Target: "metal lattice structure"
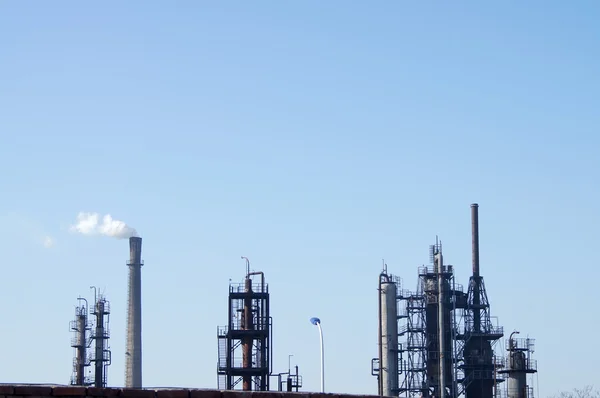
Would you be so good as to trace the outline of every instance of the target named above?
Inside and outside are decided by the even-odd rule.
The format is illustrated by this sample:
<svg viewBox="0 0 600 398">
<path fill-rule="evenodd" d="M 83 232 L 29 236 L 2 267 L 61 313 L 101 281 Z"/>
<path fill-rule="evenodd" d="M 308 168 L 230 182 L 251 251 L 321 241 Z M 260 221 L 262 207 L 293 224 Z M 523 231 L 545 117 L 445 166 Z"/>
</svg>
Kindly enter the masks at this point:
<svg viewBox="0 0 600 398">
<path fill-rule="evenodd" d="M 87 351 L 91 344 L 91 340 L 89 336 L 91 330 L 91 326 L 88 322 L 88 304 L 86 299 L 79 297 L 78 300 L 80 304 L 75 309 L 75 319 L 70 322 L 70 330 L 75 333 L 71 341 L 71 346 L 75 351 L 75 355 L 73 361 L 73 372 L 70 383 L 71 385 L 86 386 L 91 384 L 90 378 L 86 375 L 86 371 L 90 364 Z"/>
<path fill-rule="evenodd" d="M 534 351 L 535 345 L 535 340 L 530 338 L 513 338 L 513 335 L 520 332 L 514 331 L 510 336 L 507 342 L 507 356 L 506 367 L 499 372 L 505 374 L 507 378 L 506 389 L 502 389 L 507 398 L 534 398 L 533 389 L 533 378 L 527 376 L 537 373 L 537 361 L 531 358 Z"/>
<path fill-rule="evenodd" d="M 399 336 L 404 340 L 400 343 L 401 363 L 400 371 L 401 379 L 398 396 L 439 396 L 440 381 L 439 328 L 439 279 L 441 276 L 444 296 L 443 311 L 444 333 L 444 379 L 445 397 L 458 397 L 456 365 L 458 361 L 456 341 L 457 315 L 466 305 L 466 298 L 461 285 L 455 283 L 453 266 L 447 265 L 437 266 L 434 257 L 442 252 L 441 242 L 430 246 L 430 266 L 419 267 L 419 278 L 416 292 L 404 290 L 400 296 L 402 307 L 398 314 L 399 324 Z"/>
<path fill-rule="evenodd" d="M 108 367 L 111 363 L 111 353 L 108 341 L 110 337 L 109 323 L 110 319 L 110 304 L 102 294 L 95 296 L 95 303 L 91 313 L 95 319 L 91 340 L 95 342 L 94 350 L 90 358 L 90 362 L 94 364 L 95 373 L 94 376 L 94 387 L 103 388 L 107 386 L 107 379 Z"/>
<path fill-rule="evenodd" d="M 399 290 L 397 311 L 398 327 L 399 378 L 398 391 L 392 395 L 405 397 L 468 398 L 531 398 L 533 393 L 531 386 L 526 380 L 526 375 L 536 372 L 536 364 L 530 357 L 531 342 L 521 348 L 516 340 L 509 341 L 508 361 L 495 353 L 496 343 L 503 337 L 504 333 L 496 318 L 491 316 L 490 305 L 484 281 L 479 269 L 479 247 L 478 204 L 471 204 L 472 228 L 472 250 L 473 272 L 469 279 L 468 289 L 465 294 L 461 285 L 455 282 L 453 265 L 444 265 L 441 243 L 436 240 L 436 244 L 430 247 L 430 266 L 420 266 L 416 291 Z M 383 391 L 381 379 L 389 365 L 389 358 L 381 349 L 386 346 L 379 337 L 380 352 L 379 357 L 372 360 L 372 374 L 378 377 L 380 395 L 390 395 L 390 389 Z M 380 307 L 380 323 L 390 314 L 383 314 Z M 505 374 L 510 384 L 504 389 Z"/>
<path fill-rule="evenodd" d="M 471 206 L 472 226 L 472 247 L 473 273 L 469 281 L 467 306 L 463 315 L 463 328 L 456 338 L 462 342 L 460 351 L 462 355 L 462 361 L 459 367 L 462 372 L 462 378 L 459 380 L 462 386 L 461 393 L 464 393 L 466 398 L 493 398 L 498 388 L 498 384 L 504 381 L 498 371 L 504 367 L 504 358 L 495 355 L 494 346 L 497 341 L 503 337 L 503 328 L 492 321 L 489 302 L 483 278 L 480 274 L 479 255 L 478 205 L 474 204 Z"/>
<path fill-rule="evenodd" d="M 217 333 L 218 343 L 218 363 L 217 367 L 218 381 L 218 388 L 224 390 L 241 389 L 247 391 L 269 391 L 269 379 L 272 372 L 271 365 L 272 352 L 270 343 L 272 338 L 272 320 L 269 313 L 269 291 L 262 272 L 250 272 L 247 259 L 247 271 L 244 283 L 240 284 L 229 284 L 228 311 L 229 319 L 227 327 L 218 327 Z M 252 279 L 259 276 L 260 280 Z"/>
<path fill-rule="evenodd" d="M 400 338 L 404 338 L 404 342 L 400 342 L 400 374 L 404 376 L 400 382 L 399 391 L 399 395 L 410 396 L 423 395 L 427 389 L 426 372 L 427 353 L 425 325 L 425 296 L 420 282 L 416 293 L 405 290 L 400 297 L 403 303 L 403 308 L 399 315 L 399 319 L 403 322 L 399 329 L 399 334 Z"/>
</svg>

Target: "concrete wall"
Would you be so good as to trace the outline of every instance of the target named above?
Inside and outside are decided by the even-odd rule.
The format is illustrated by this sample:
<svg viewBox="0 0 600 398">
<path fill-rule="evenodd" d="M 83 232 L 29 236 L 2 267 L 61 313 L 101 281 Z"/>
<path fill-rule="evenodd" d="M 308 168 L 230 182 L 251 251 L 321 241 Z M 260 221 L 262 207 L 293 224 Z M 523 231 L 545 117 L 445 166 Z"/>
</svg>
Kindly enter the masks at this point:
<svg viewBox="0 0 600 398">
<path fill-rule="evenodd" d="M 104 397 L 143 398 L 326 398 L 351 398 L 355 397 L 366 398 L 380 398 L 375 396 L 336 394 L 274 392 L 259 392 L 227 391 L 192 389 L 149 389 L 103 388 L 64 386 L 26 385 L 18 385 L 0 384 L 0 398 L 39 398 L 54 397 L 71 398 Z"/>
</svg>

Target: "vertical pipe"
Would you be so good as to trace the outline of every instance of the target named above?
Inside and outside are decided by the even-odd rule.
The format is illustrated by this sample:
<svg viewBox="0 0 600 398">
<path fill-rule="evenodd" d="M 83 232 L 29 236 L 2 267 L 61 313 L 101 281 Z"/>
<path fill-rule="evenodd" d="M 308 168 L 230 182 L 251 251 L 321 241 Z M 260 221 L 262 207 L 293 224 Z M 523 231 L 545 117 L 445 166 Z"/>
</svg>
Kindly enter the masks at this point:
<svg viewBox="0 0 600 398">
<path fill-rule="evenodd" d="M 443 272 L 443 255 L 438 251 L 435 258 L 437 266 L 438 278 L 438 334 L 439 356 L 439 398 L 446 398 L 446 393 L 445 386 L 446 382 L 445 361 L 445 327 L 444 323 L 445 303 L 446 298 L 445 295 L 445 288 Z"/>
<path fill-rule="evenodd" d="M 456 345 L 457 337 L 456 335 L 457 331 L 456 311 L 457 291 L 456 293 L 455 277 L 453 273 L 452 278 L 452 294 L 453 298 L 452 329 L 452 351 L 453 357 L 452 364 L 453 362 L 452 373 L 452 396 L 455 398 L 457 397 L 457 361 L 458 357 L 457 350 L 457 343 Z"/>
<path fill-rule="evenodd" d="M 100 298 L 95 304 L 96 319 L 95 342 L 95 387 L 100 388 L 104 387 L 104 338 L 105 334 L 104 329 L 104 301 Z"/>
<path fill-rule="evenodd" d="M 383 341 L 382 321 L 383 323 L 382 314 L 382 287 L 381 280 L 384 273 L 382 273 L 379 278 L 378 285 L 378 350 L 379 370 L 377 380 L 378 378 L 378 395 L 383 397 L 383 383 L 382 374 L 383 352 Z"/>
<path fill-rule="evenodd" d="M 479 277 L 479 242 L 478 219 L 478 204 L 474 203 L 475 204 L 471 204 L 471 210 L 472 232 L 472 268 L 474 277 Z"/>
<path fill-rule="evenodd" d="M 232 286 L 230 284 L 229 291 L 228 320 L 228 327 L 226 333 L 227 333 L 226 344 L 227 357 L 226 358 L 226 366 L 227 370 L 226 375 L 226 390 L 233 390 L 232 377 L 232 369 L 234 366 L 234 356 L 232 340 L 230 332 L 235 329 L 236 325 L 234 324 L 233 315 L 234 308 L 233 307 L 234 303 L 231 297 L 233 290 Z"/>
<path fill-rule="evenodd" d="M 244 321 L 242 326 L 244 330 L 253 330 L 252 317 L 252 301 L 251 297 L 252 289 L 252 281 L 248 275 L 245 281 L 245 291 L 247 295 L 244 301 Z M 242 365 L 244 369 L 248 369 L 252 367 L 252 337 L 244 337 L 242 344 Z M 252 391 L 251 380 L 251 376 L 247 375 L 243 375 L 243 391 Z"/>
<path fill-rule="evenodd" d="M 319 321 L 317 324 L 319 330 L 320 338 L 320 348 L 321 370 L 321 393 L 325 393 L 325 380 L 324 355 L 324 347 L 323 334 L 321 324 Z"/>
<path fill-rule="evenodd" d="M 472 239 L 472 254 L 473 276 L 473 280 L 474 284 L 473 289 L 473 326 L 475 332 L 479 332 L 481 328 L 480 293 L 480 275 L 479 252 L 479 241 L 478 218 L 478 204 L 471 204 Z"/>
<path fill-rule="evenodd" d="M 142 350 L 141 283 L 141 253 L 142 239 L 139 237 L 131 237 L 129 240 L 130 247 L 129 276 L 128 309 L 127 318 L 127 337 L 125 386 L 128 388 L 142 388 Z"/>
<path fill-rule="evenodd" d="M 77 363 L 76 384 L 81 386 L 84 385 L 85 379 L 86 346 L 86 328 L 87 324 L 86 313 L 87 307 L 79 307 L 77 315 Z"/>
</svg>

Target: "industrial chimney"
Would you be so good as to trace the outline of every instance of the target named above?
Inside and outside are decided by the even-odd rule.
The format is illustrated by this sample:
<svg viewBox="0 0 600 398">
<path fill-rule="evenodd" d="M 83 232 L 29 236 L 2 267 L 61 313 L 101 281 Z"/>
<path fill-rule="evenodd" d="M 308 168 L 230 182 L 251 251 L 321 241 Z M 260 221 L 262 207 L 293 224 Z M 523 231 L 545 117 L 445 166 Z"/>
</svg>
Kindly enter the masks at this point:
<svg viewBox="0 0 600 398">
<path fill-rule="evenodd" d="M 142 314 L 141 301 L 141 268 L 143 264 L 141 257 L 142 238 L 138 237 L 129 237 L 130 251 L 130 259 L 127 263 L 129 269 L 128 292 L 127 329 L 127 333 L 125 367 L 125 387 L 130 388 L 142 388 L 142 325 L 141 318 Z"/>
</svg>

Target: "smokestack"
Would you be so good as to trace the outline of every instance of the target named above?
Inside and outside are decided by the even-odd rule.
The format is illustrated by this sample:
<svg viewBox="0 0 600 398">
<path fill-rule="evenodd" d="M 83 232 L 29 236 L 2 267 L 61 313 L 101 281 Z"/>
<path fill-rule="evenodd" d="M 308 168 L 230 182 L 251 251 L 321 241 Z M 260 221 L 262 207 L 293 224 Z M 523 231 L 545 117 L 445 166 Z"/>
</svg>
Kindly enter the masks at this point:
<svg viewBox="0 0 600 398">
<path fill-rule="evenodd" d="M 481 328 L 481 310 L 480 306 L 481 302 L 481 284 L 479 258 L 479 242 L 478 219 L 478 204 L 471 204 L 472 234 L 472 252 L 473 274 L 472 278 L 473 288 L 473 327 L 475 332 L 480 332 Z"/>
<path fill-rule="evenodd" d="M 142 239 L 139 237 L 129 237 L 130 251 L 130 260 L 127 264 L 129 268 L 128 297 L 127 328 L 126 358 L 125 388 L 142 388 L 142 329 L 141 314 L 141 268 L 143 264 L 141 258 Z"/>
<path fill-rule="evenodd" d="M 131 237 L 129 238 L 130 248 L 130 264 L 140 264 L 141 262 L 141 253 L 142 239 L 139 237 Z"/>
<path fill-rule="evenodd" d="M 478 220 L 478 205 L 478 203 L 471 204 L 471 210 L 472 232 L 472 260 L 473 276 L 477 278 L 480 276 L 479 259 L 479 243 Z"/>
</svg>

